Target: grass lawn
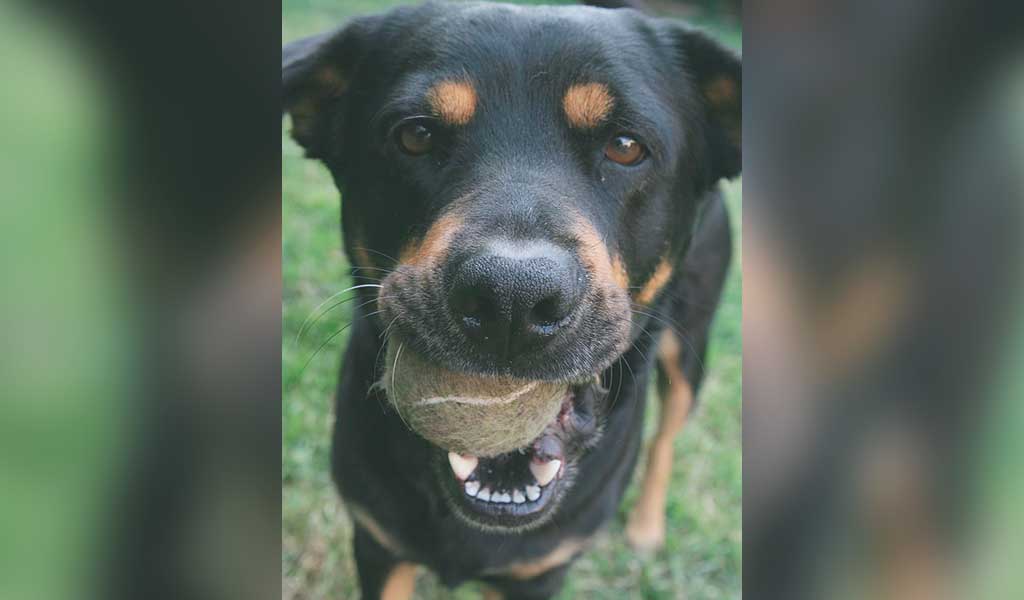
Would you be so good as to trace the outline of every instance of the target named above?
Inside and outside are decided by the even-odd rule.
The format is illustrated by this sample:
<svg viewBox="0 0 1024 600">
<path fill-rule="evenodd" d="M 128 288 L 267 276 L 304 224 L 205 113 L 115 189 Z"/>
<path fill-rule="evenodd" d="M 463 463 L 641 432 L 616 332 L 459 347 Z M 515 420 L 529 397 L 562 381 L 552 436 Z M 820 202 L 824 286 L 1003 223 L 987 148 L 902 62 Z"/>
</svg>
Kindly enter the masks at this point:
<svg viewBox="0 0 1024 600">
<path fill-rule="evenodd" d="M 338 600 L 358 597 L 357 580 L 350 550 L 351 524 L 331 482 L 329 472 L 329 446 L 335 384 L 346 335 L 338 335 L 314 356 L 320 345 L 349 321 L 350 309 L 347 304 L 329 312 L 296 344 L 295 336 L 303 322 L 323 300 L 351 284 L 341 246 L 339 226 L 340 199 L 324 167 L 302 158 L 301 150 L 287 137 L 287 122 L 282 129 L 283 309 L 282 501 L 283 597 Z M 666 548 L 651 557 L 636 556 L 625 543 L 623 524 L 637 492 L 635 485 L 629 489 L 618 518 L 609 524 L 593 548 L 576 563 L 560 598 L 738 598 L 741 594 L 741 347 L 741 273 L 738 264 L 741 184 L 726 185 L 737 241 L 736 259 L 714 330 L 708 361 L 709 370 L 699 408 L 676 443 L 676 458 L 668 505 L 668 538 Z M 282 36 L 285 41 L 331 28 L 349 17 L 404 3 L 396 0 L 284 0 Z M 422 574 L 417 589 L 417 598 L 477 598 L 476 586 L 468 585 L 451 592 L 440 586 L 431 574 Z M 739 30 L 721 29 L 723 38 L 739 46 Z M 647 435 L 654 433 L 655 413 L 648 413 Z"/>
</svg>

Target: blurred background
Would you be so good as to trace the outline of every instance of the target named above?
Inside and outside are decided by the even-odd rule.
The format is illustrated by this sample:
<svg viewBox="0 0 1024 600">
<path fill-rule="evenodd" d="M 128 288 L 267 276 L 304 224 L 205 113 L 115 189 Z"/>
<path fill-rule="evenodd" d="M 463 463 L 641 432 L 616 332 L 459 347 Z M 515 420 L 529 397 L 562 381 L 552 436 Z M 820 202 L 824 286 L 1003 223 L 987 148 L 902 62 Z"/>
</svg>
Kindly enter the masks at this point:
<svg viewBox="0 0 1024 600">
<path fill-rule="evenodd" d="M 324 311 L 320 304 L 353 284 L 342 248 L 339 226 L 341 198 L 325 167 L 302 158 L 302 150 L 289 138 L 287 118 L 282 128 L 283 381 L 282 516 L 284 597 L 291 599 L 357 598 L 358 583 L 351 553 L 351 524 L 330 477 L 329 459 L 334 397 L 341 356 L 346 344 L 351 303 Z M 560 598 L 738 598 L 741 578 L 741 314 L 740 223 L 742 186 L 738 181 L 725 186 L 735 228 L 736 258 L 714 327 L 700 406 L 676 440 L 676 456 L 668 501 L 667 546 L 653 557 L 638 556 L 627 546 L 623 529 L 640 481 L 631 487 L 617 517 L 573 568 Z M 284 0 L 281 37 L 286 42 L 335 28 L 348 18 L 414 2 L 390 0 L 357 0 L 343 3 L 320 0 Z M 741 29 L 734 2 L 646 2 L 650 11 L 695 22 L 732 47 L 741 50 Z M 479 598 L 481 589 L 471 583 L 451 592 L 440 586 L 433 575 L 421 571 L 417 587 L 417 598 Z M 324 315 L 297 340 L 297 333 L 309 316 Z M 653 435 L 657 411 L 648 411 L 647 435 Z"/>
</svg>

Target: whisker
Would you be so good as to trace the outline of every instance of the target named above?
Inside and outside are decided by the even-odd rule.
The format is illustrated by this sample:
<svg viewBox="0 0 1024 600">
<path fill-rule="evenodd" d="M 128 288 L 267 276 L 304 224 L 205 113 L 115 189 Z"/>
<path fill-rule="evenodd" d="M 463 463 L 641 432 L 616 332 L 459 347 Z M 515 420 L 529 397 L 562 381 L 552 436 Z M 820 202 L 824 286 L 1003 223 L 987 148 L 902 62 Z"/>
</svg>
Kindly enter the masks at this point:
<svg viewBox="0 0 1024 600">
<path fill-rule="evenodd" d="M 340 329 L 329 336 L 314 352 L 305 363 L 299 373 L 298 380 L 300 380 L 308 367 L 313 360 L 332 340 L 353 325 L 356 321 L 352 321 L 344 326 Z"/>
<path fill-rule="evenodd" d="M 318 322 L 331 311 L 343 304 L 359 297 L 354 295 L 354 297 L 340 300 L 325 310 L 320 314 L 311 322 L 308 325 L 305 332 L 300 329 L 295 341 L 297 342 L 301 341 L 301 337 Z M 391 296 L 377 296 L 356 306 L 355 311 L 363 307 L 383 299 L 391 298 Z M 368 315 L 359 315 L 363 317 Z"/>
<path fill-rule="evenodd" d="M 368 270 L 379 271 L 390 274 L 396 271 L 394 269 L 390 269 L 378 267 L 357 266 L 353 266 L 350 268 L 354 271 L 363 270 Z"/>
<path fill-rule="evenodd" d="M 391 391 L 395 390 L 395 379 L 400 356 L 405 344 L 400 343 L 396 354 L 392 372 L 392 378 Z M 391 404 L 393 405 L 397 414 L 408 429 L 412 429 L 408 422 L 406 420 L 399 407 L 399 403 L 393 398 Z"/>
<path fill-rule="evenodd" d="M 359 285 L 351 286 L 332 295 L 317 306 L 306 319 L 300 327 L 295 339 L 295 343 L 297 343 L 309 324 L 310 319 L 325 305 L 344 293 L 358 289 L 369 288 L 382 288 L 383 286 L 376 284 L 361 284 Z"/>
<path fill-rule="evenodd" d="M 392 320 L 382 332 L 379 336 L 379 338 L 386 339 L 388 333 L 391 328 L 400 317 L 396 316 Z"/>
<path fill-rule="evenodd" d="M 687 346 L 696 359 L 702 374 L 706 374 L 706 371 L 704 363 L 692 342 L 689 338 L 680 328 L 675 326 L 660 316 L 633 309 L 632 310 L 637 313 L 658 320 L 671 329 Z"/>
<path fill-rule="evenodd" d="M 372 282 L 379 283 L 382 281 L 380 278 L 361 275 L 349 275 L 353 279 L 359 279 L 366 280 Z"/>
<path fill-rule="evenodd" d="M 386 258 L 396 264 L 400 262 L 399 260 L 389 255 L 379 251 L 370 248 L 364 247 L 353 247 L 353 249 L 362 250 L 376 254 Z"/>
</svg>

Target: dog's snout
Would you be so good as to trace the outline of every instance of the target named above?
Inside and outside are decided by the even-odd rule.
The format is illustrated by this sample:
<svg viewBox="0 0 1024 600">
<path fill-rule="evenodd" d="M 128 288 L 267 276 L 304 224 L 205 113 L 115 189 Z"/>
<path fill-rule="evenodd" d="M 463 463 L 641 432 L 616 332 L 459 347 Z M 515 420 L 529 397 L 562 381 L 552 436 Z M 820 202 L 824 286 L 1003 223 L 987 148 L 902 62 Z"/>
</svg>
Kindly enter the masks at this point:
<svg viewBox="0 0 1024 600">
<path fill-rule="evenodd" d="M 518 242 L 507 241 L 493 244 L 461 263 L 454 273 L 449 298 L 452 313 L 470 339 L 481 349 L 501 358 L 510 358 L 540 347 L 564 327 L 583 294 L 586 280 L 575 256 L 566 250 L 547 242 L 540 241 Z"/>
</svg>

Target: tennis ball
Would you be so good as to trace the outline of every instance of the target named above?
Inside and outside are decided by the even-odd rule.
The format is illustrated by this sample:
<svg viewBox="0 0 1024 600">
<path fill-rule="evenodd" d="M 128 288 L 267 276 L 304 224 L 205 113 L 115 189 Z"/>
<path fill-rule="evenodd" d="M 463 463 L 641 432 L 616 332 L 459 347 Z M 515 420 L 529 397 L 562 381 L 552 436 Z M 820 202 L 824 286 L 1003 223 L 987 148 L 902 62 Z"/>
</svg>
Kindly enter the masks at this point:
<svg viewBox="0 0 1024 600">
<path fill-rule="evenodd" d="M 490 457 L 525 447 L 541 434 L 547 425 L 554 421 L 569 390 L 567 383 L 524 380 L 506 377 L 491 377 L 454 372 L 430 362 L 410 348 L 393 339 L 388 343 L 386 369 L 382 383 L 389 399 L 408 426 L 427 440 L 446 450 L 479 457 Z"/>
</svg>

